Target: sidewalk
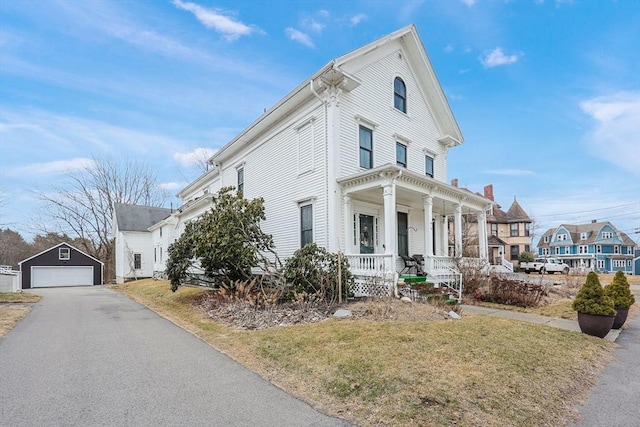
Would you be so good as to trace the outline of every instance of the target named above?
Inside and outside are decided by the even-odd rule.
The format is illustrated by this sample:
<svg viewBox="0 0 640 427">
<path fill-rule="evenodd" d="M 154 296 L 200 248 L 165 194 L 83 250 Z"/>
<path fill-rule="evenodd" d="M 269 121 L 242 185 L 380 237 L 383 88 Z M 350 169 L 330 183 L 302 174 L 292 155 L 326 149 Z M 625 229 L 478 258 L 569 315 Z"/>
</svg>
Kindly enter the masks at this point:
<svg viewBox="0 0 640 427">
<path fill-rule="evenodd" d="M 544 324 L 549 326 L 576 332 L 581 332 L 577 322 L 578 321 L 565 319 L 549 317 L 545 316 L 508 310 L 504 310 L 471 305 L 462 305 L 463 317 L 465 313 L 492 315 L 495 316 L 523 321 L 538 324 Z M 612 329 L 605 338 L 606 340 L 614 342 L 616 341 L 620 334 L 621 330 Z"/>
</svg>

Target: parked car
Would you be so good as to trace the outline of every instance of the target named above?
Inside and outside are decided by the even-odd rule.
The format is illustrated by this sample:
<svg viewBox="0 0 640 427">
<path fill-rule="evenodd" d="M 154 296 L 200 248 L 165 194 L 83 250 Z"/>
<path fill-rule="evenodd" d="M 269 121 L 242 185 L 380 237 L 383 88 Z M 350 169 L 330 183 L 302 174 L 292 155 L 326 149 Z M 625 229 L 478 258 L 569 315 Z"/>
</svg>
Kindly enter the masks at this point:
<svg viewBox="0 0 640 427">
<path fill-rule="evenodd" d="M 552 274 L 556 272 L 568 274 L 570 270 L 569 266 L 560 260 L 556 258 L 538 258 L 531 262 L 520 263 L 520 269 L 528 274 L 532 272 L 537 272 L 540 274 L 548 273 Z"/>
</svg>

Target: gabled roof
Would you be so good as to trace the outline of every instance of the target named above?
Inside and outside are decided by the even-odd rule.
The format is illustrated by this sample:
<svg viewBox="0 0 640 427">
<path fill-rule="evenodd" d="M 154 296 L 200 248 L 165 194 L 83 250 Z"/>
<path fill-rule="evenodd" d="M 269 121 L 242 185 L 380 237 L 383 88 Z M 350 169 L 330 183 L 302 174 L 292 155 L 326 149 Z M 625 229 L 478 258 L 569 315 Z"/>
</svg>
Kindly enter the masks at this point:
<svg viewBox="0 0 640 427">
<path fill-rule="evenodd" d="M 153 225 L 165 219 L 172 213 L 172 209 L 168 208 L 145 206 L 132 204 L 114 203 L 115 218 L 119 231 L 133 231 L 146 232 Z"/>
<path fill-rule="evenodd" d="M 532 222 L 531 218 L 528 215 L 520 205 L 514 196 L 514 201 L 509 209 L 506 214 L 508 222 Z"/>
<path fill-rule="evenodd" d="M 601 222 L 592 222 L 584 224 L 563 224 L 558 227 L 549 229 L 543 234 L 538 246 L 549 246 L 551 242 L 545 243 L 543 238 L 546 236 L 552 236 L 561 228 L 566 229 L 569 233 L 574 244 L 583 245 L 596 243 L 599 242 L 605 243 L 605 241 L 599 240 L 598 237 L 601 231 L 605 226 L 609 226 L 621 240 L 623 245 L 630 246 L 636 246 L 636 244 L 626 233 L 618 231 L 609 221 L 605 221 Z M 581 240 L 580 237 L 582 233 L 587 233 L 586 238 L 587 239 Z M 609 238 L 606 243 L 614 244 Z"/>
<path fill-rule="evenodd" d="M 67 246 L 72 249 L 98 262 L 103 265 L 104 265 L 104 263 L 98 259 L 88 254 L 65 242 L 63 242 L 42 251 L 30 257 L 19 262 L 18 265 L 22 265 L 21 264 L 39 256 L 45 253 L 55 249 L 61 246 Z"/>
<path fill-rule="evenodd" d="M 302 103 L 324 91 L 328 84 L 340 84 L 343 91 L 348 92 L 359 86 L 360 82 L 344 69 L 349 63 L 374 51 L 380 47 L 394 41 L 399 41 L 407 53 L 408 61 L 416 67 L 415 78 L 419 81 L 422 92 L 433 111 L 434 119 L 441 133 L 440 142 L 448 146 L 460 145 L 463 141 L 463 137 L 422 43 L 419 37 L 415 26 L 412 24 L 330 61 L 264 113 L 240 133 L 214 154 L 208 161 L 213 164 L 218 164 L 227 160 L 242 147 L 251 143 L 255 137 L 284 119 Z"/>
</svg>

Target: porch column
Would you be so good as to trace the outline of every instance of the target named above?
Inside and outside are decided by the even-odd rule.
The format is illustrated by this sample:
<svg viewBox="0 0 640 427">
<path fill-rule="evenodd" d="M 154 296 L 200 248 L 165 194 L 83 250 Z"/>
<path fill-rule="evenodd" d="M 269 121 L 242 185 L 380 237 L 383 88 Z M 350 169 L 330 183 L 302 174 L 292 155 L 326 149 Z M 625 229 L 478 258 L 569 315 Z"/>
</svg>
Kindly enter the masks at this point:
<svg viewBox="0 0 640 427">
<path fill-rule="evenodd" d="M 395 177 L 387 179 L 383 186 L 383 195 L 385 224 L 385 254 L 396 255 L 396 234 L 397 222 L 395 213 L 396 199 L 396 192 Z M 387 271 L 395 271 L 395 256 L 388 260 Z"/>
<path fill-rule="evenodd" d="M 448 218 L 445 214 L 442 217 L 442 222 L 441 226 L 442 228 L 441 239 L 441 243 L 442 247 L 441 248 L 442 252 L 441 255 L 444 256 L 448 256 Z"/>
<path fill-rule="evenodd" d="M 432 227 L 433 213 L 433 200 L 432 196 L 423 196 L 424 214 L 424 238 L 425 258 L 434 254 L 433 249 Z"/>
<path fill-rule="evenodd" d="M 340 105 L 342 90 L 336 86 L 328 86 L 325 96 L 327 135 L 327 192 L 326 239 L 327 249 L 332 252 L 338 252 L 340 245 L 340 205 L 341 199 L 340 188 L 336 181 L 340 162 L 339 156 L 340 138 L 340 119 L 341 115 L 340 110 Z"/>
<path fill-rule="evenodd" d="M 457 257 L 462 257 L 462 207 L 459 203 L 455 205 L 454 223 L 454 227 L 455 255 Z"/>
<path fill-rule="evenodd" d="M 343 247 L 345 253 L 353 253 L 352 244 L 352 211 L 352 200 L 350 195 L 343 195 L 343 211 L 344 233 L 344 243 Z"/>
<path fill-rule="evenodd" d="M 477 219 L 478 217 L 478 222 L 477 226 L 478 230 L 479 257 L 483 259 L 487 259 L 487 247 L 488 243 L 487 239 L 486 222 L 486 211 L 484 210 L 478 214 Z"/>
</svg>

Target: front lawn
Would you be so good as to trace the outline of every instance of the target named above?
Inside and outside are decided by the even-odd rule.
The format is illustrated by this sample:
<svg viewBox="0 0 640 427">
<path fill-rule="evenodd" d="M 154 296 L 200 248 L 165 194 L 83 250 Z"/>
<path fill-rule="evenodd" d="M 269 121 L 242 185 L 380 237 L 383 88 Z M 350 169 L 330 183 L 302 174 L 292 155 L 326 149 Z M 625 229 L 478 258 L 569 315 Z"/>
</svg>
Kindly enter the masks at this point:
<svg viewBox="0 0 640 427">
<path fill-rule="evenodd" d="M 442 426 L 501 426 L 562 425 L 576 415 L 574 409 L 586 395 L 597 375 L 610 359 L 615 343 L 564 330 L 494 317 L 466 315 L 460 320 L 373 320 L 361 318 L 339 320 L 331 319 L 315 323 L 250 331 L 231 328 L 213 320 L 198 308 L 208 290 L 184 287 L 172 294 L 166 281 L 143 280 L 113 287 L 119 291 L 144 304 L 188 330 L 290 393 L 299 397 L 326 413 L 346 418 L 364 426 L 408 426 L 419 425 Z"/>
</svg>

